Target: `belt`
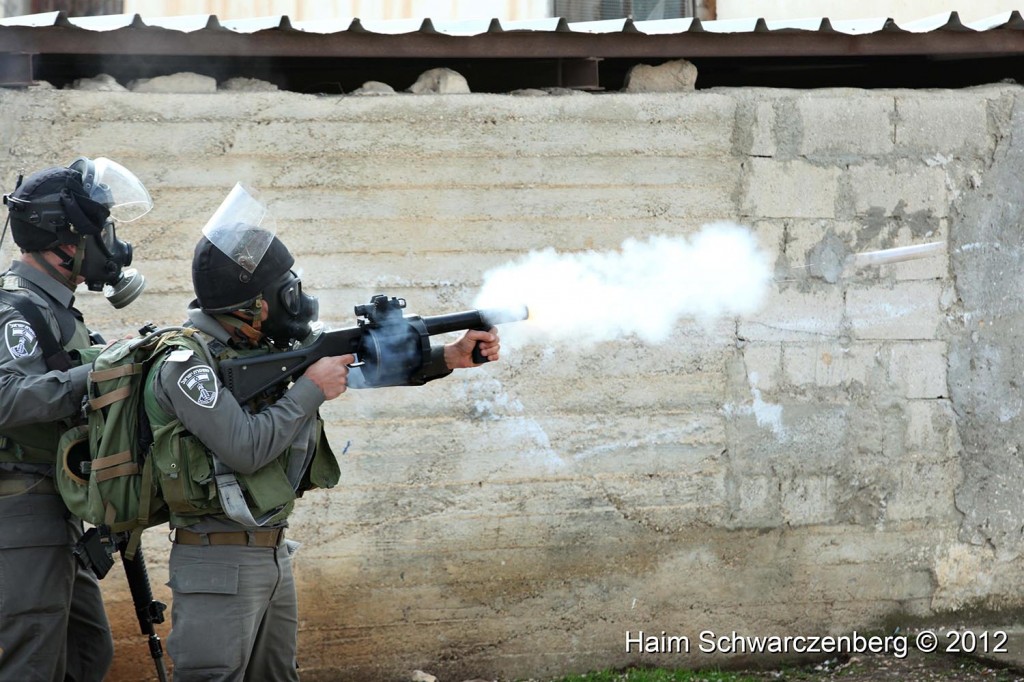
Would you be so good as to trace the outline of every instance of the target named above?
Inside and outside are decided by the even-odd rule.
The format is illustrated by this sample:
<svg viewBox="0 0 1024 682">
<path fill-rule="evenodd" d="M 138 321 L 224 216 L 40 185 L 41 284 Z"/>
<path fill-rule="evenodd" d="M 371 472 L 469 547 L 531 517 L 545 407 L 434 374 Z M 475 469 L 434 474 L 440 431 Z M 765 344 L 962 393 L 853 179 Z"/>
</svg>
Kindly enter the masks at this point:
<svg viewBox="0 0 1024 682">
<path fill-rule="evenodd" d="M 195 532 L 180 528 L 175 530 L 173 542 L 177 544 L 190 545 L 229 545 L 274 548 L 280 545 L 284 537 L 284 528 L 250 531 L 237 531 L 202 533 Z"/>
<path fill-rule="evenodd" d="M 52 478 L 46 477 L 11 475 L 0 474 L 0 496 L 7 496 L 23 494 L 59 494 L 56 485 Z"/>
</svg>

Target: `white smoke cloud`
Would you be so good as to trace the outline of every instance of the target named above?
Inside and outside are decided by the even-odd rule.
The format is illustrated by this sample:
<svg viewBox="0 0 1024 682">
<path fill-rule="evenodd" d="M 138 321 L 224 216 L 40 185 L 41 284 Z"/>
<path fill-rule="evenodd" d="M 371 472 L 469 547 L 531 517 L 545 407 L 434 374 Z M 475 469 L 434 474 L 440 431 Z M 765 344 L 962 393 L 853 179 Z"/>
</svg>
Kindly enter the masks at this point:
<svg viewBox="0 0 1024 682">
<path fill-rule="evenodd" d="M 511 308 L 525 304 L 531 313 L 529 321 L 501 327 L 503 345 L 570 342 L 578 346 L 634 336 L 652 345 L 666 341 L 681 318 L 709 323 L 723 317 L 743 316 L 758 310 L 772 278 L 769 260 L 749 228 L 725 221 L 706 225 L 690 239 L 679 236 L 654 236 L 645 240 L 627 239 L 617 251 L 573 253 L 559 253 L 551 248 L 530 253 L 513 262 L 488 271 L 474 305 L 478 308 Z"/>
</svg>

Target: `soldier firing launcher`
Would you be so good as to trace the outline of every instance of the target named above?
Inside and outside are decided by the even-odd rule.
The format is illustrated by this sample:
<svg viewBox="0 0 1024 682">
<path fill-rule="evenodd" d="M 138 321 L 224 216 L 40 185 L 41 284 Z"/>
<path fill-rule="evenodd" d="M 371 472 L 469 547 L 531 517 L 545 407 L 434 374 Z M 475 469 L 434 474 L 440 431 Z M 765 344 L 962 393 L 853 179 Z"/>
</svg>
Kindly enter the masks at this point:
<svg viewBox="0 0 1024 682">
<path fill-rule="evenodd" d="M 239 402 L 243 403 L 277 385 L 297 379 L 306 368 L 323 357 L 351 354 L 355 355 L 366 387 L 417 385 L 427 380 L 420 372 L 431 356 L 430 337 L 438 334 L 472 329 L 486 331 L 495 325 L 527 319 L 528 309 L 524 306 L 512 310 L 496 309 L 467 311 L 429 317 L 403 316 L 406 300 L 380 294 L 373 296 L 368 304 L 355 306 L 355 315 L 359 318 L 356 326 L 323 333 L 311 344 L 303 348 L 253 357 L 237 358 L 222 361 L 219 366 L 222 381 Z M 474 349 L 473 360 L 479 364 L 487 359 Z"/>
</svg>

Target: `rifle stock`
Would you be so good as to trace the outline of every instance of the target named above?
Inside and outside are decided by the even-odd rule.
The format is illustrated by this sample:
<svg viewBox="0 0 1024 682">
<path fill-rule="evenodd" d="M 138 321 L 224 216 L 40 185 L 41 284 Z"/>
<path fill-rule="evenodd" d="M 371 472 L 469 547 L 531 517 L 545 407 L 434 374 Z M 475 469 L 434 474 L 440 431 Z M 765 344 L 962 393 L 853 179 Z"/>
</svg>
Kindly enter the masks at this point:
<svg viewBox="0 0 1024 682">
<path fill-rule="evenodd" d="M 523 320 L 528 317 L 528 308 L 472 310 L 428 317 L 402 315 L 406 303 L 404 299 L 375 295 L 368 304 L 355 306 L 355 314 L 359 319 L 356 326 L 323 333 L 310 345 L 302 348 L 259 356 L 224 360 L 219 366 L 222 382 L 239 402 L 243 403 L 283 383 L 296 380 L 305 369 L 323 357 L 353 354 L 362 370 L 364 387 L 400 386 L 417 383 L 417 373 L 430 358 L 430 337 L 438 334 L 473 329 L 485 331 L 499 324 Z M 474 349 L 473 361 L 479 363 L 485 362 L 486 358 Z"/>
</svg>

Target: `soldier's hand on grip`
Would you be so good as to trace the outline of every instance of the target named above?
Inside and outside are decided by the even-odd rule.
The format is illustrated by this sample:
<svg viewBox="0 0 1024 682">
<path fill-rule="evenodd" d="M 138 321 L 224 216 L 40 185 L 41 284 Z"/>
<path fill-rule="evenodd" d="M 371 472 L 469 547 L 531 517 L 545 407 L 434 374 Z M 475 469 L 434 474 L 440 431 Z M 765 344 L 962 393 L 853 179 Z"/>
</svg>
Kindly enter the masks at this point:
<svg viewBox="0 0 1024 682">
<path fill-rule="evenodd" d="M 331 400 L 339 396 L 347 390 L 349 365 L 355 362 L 355 356 L 351 354 L 346 355 L 322 357 L 306 369 L 304 375 L 316 384 L 324 394 L 326 400 Z"/>
</svg>

